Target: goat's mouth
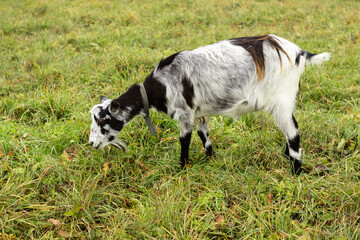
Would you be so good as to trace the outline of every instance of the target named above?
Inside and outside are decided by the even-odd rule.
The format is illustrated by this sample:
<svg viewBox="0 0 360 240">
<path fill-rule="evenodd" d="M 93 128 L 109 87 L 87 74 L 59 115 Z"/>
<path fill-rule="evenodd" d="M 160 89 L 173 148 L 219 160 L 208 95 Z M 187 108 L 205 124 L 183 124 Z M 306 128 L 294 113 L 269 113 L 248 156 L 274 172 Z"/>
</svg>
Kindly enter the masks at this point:
<svg viewBox="0 0 360 240">
<path fill-rule="evenodd" d="M 96 148 L 94 149 L 98 149 L 100 147 L 101 143 L 95 146 L 94 142 L 92 141 L 89 142 L 89 143 L 91 147 Z"/>
<path fill-rule="evenodd" d="M 126 144 L 121 141 L 116 139 L 117 140 L 115 140 L 112 142 L 110 144 L 120 149 L 125 152 L 129 151 L 128 150 L 128 146 L 127 148 Z"/>
<path fill-rule="evenodd" d="M 128 146 L 127 148 L 126 144 L 119 140 L 116 139 L 111 142 L 105 143 L 100 143 L 96 146 L 92 143 L 94 142 L 90 142 L 90 145 L 96 149 L 100 149 L 100 150 L 104 149 L 105 146 L 112 145 L 117 148 L 121 149 L 123 152 L 127 152 L 128 150 Z"/>
</svg>

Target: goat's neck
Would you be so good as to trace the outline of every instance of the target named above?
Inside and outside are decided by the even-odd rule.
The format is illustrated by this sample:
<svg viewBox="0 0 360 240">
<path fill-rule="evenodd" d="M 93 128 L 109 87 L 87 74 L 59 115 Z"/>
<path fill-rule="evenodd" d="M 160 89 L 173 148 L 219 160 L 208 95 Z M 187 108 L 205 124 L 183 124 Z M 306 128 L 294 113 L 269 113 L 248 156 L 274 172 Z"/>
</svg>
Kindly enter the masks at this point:
<svg viewBox="0 0 360 240">
<path fill-rule="evenodd" d="M 127 91 L 114 101 L 119 101 L 121 110 L 124 114 L 124 116 L 127 122 L 142 112 L 144 107 L 143 101 L 141 96 L 140 89 L 139 85 L 132 85 Z"/>
<path fill-rule="evenodd" d="M 141 94 L 139 85 L 132 85 L 129 89 L 116 100 L 120 103 L 121 110 L 127 114 L 125 118 L 128 122 L 137 115 L 142 113 L 144 109 L 144 103 Z M 147 79 L 144 83 L 144 85 L 148 99 L 149 107 L 154 107 L 158 110 L 167 113 L 166 100 L 166 91 L 164 86 L 155 80 L 149 80 Z"/>
<path fill-rule="evenodd" d="M 158 110 L 167 113 L 167 106 L 166 91 L 166 87 L 154 78 L 153 79 L 152 74 L 150 74 L 146 79 L 144 83 L 144 86 L 147 94 L 149 105 L 149 107 L 154 107 Z"/>
</svg>

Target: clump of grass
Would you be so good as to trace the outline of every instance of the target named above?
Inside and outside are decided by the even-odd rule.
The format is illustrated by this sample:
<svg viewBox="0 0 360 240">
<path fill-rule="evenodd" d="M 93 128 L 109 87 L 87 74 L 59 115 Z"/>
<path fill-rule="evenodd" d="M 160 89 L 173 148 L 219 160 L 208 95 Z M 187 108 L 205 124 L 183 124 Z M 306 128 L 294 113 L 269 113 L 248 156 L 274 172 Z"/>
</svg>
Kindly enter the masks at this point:
<svg viewBox="0 0 360 240">
<path fill-rule="evenodd" d="M 360 158 L 359 149 L 360 139 L 359 61 L 358 2 L 354 1 L 243 1 L 163 1 L 155 3 L 150 1 L 78 1 L 74 2 L 56 1 L 6 1 L 0 12 L 0 53 L 0 232 L 0 238 L 46 239 L 59 238 L 106 239 L 269 239 L 358 239 L 360 219 Z M 284 156 L 285 140 L 269 115 L 264 113 L 247 114 L 237 121 L 222 117 L 212 117 L 210 123 L 212 139 L 216 153 L 216 158 L 206 159 L 201 141 L 194 132 L 190 151 L 191 162 L 186 170 L 179 170 L 179 125 L 163 114 L 150 112 L 158 132 L 157 138 L 150 135 L 142 118 L 137 118 L 124 128 L 120 136 L 130 148 L 128 154 L 109 148 L 98 152 L 87 145 L 90 125 L 89 108 L 98 101 L 99 94 L 115 98 L 133 84 L 143 81 L 160 59 L 180 50 L 191 49 L 228 38 L 273 33 L 292 40 L 309 52 L 331 51 L 332 59 L 323 66 L 308 68 L 302 78 L 296 115 L 300 128 L 304 165 L 304 173 L 298 177 L 291 176 L 288 160 Z"/>
</svg>

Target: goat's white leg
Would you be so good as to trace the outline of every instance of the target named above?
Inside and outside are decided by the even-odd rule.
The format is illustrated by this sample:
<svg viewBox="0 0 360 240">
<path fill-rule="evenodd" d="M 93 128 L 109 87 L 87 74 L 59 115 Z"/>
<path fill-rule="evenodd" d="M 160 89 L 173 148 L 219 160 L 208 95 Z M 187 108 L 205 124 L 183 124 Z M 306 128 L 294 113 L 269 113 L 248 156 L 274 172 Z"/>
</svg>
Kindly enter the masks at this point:
<svg viewBox="0 0 360 240">
<path fill-rule="evenodd" d="M 212 144 L 210 140 L 209 131 L 208 118 L 206 117 L 201 117 L 197 119 L 196 118 L 196 122 L 197 132 L 199 136 L 202 141 L 203 145 L 205 149 L 206 155 L 207 157 L 211 157 L 213 154 Z"/>
<path fill-rule="evenodd" d="M 301 174 L 301 167 L 302 163 L 301 159 L 300 136 L 298 130 L 298 125 L 292 113 L 292 108 L 278 108 L 272 113 L 278 125 L 283 132 L 285 136 L 287 141 L 287 145 L 285 153 L 289 158 L 291 163 L 292 171 L 295 174 Z"/>
</svg>

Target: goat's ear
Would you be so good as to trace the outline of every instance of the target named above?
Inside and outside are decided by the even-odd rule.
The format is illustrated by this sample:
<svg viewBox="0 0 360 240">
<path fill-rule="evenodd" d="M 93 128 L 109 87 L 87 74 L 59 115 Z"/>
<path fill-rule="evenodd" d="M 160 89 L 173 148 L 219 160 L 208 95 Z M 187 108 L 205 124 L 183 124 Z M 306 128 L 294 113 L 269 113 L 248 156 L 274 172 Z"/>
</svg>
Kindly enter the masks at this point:
<svg viewBox="0 0 360 240">
<path fill-rule="evenodd" d="M 120 111 L 120 106 L 119 102 L 115 101 L 112 101 L 109 107 L 109 111 L 111 115 L 117 115 Z"/>
<path fill-rule="evenodd" d="M 108 98 L 104 96 L 100 96 L 100 99 L 101 103 L 102 103 L 107 100 L 110 100 Z"/>
</svg>

